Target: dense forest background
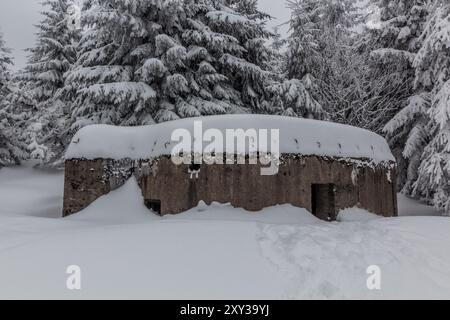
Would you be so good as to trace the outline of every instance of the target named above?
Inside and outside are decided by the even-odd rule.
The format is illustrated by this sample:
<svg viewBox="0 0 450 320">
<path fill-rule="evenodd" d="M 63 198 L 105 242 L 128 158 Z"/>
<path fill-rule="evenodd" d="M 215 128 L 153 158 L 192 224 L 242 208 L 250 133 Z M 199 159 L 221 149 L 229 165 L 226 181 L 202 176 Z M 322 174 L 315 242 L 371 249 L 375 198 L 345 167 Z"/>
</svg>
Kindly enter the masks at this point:
<svg viewBox="0 0 450 320">
<path fill-rule="evenodd" d="M 387 138 L 398 161 L 400 174 L 399 185 L 406 195 L 427 201 L 440 209 L 450 212 L 450 3 L 446 0 L 369 0 L 366 7 L 356 6 L 353 0 L 289 0 L 287 4 L 292 12 L 288 37 L 283 37 L 277 29 L 269 30 L 266 25 L 271 16 L 258 10 L 258 0 L 85 0 L 79 11 L 70 0 L 48 0 L 43 3 L 42 19 L 37 28 L 37 41 L 29 50 L 28 66 L 17 72 L 10 71 L 14 60 L 0 33 L 0 166 L 17 164 L 26 159 L 38 159 L 42 167 L 61 167 L 65 150 L 75 132 L 83 126 L 98 123 L 132 126 L 158 123 L 188 117 L 236 113 L 270 114 L 319 119 L 357 126 L 379 133 Z"/>
</svg>

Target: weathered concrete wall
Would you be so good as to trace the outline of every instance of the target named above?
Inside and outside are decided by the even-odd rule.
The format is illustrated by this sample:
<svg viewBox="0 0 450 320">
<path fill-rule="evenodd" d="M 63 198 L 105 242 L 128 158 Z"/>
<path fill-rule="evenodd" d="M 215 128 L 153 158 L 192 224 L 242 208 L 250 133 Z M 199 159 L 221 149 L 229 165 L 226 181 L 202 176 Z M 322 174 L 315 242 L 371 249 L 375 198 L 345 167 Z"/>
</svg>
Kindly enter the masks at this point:
<svg viewBox="0 0 450 320">
<path fill-rule="evenodd" d="M 336 213 L 341 209 L 357 205 L 379 215 L 388 216 L 397 216 L 396 181 L 396 167 L 389 169 L 383 166 L 372 168 L 362 161 L 359 167 L 354 163 L 316 157 L 300 157 L 287 156 L 281 165 L 279 173 L 274 176 L 260 176 L 260 165 L 202 165 L 197 179 L 190 177 L 188 165 L 175 166 L 167 156 L 151 162 L 141 162 L 134 171 L 141 187 L 144 200 L 161 200 L 161 214 L 177 214 L 193 208 L 202 200 L 209 204 L 213 202 L 230 203 L 234 206 L 243 208 L 250 211 L 258 211 L 264 208 L 280 204 L 290 204 L 312 211 L 312 184 L 335 184 L 334 202 Z M 96 199 L 111 190 L 111 174 L 104 169 L 111 166 L 111 161 L 81 161 L 73 160 L 66 162 L 66 173 L 64 214 L 68 215 L 77 212 L 86 207 Z"/>
<path fill-rule="evenodd" d="M 104 160 L 67 160 L 65 164 L 64 204 L 63 215 L 66 216 L 79 212 L 88 206 L 100 197 L 123 185 L 128 178 L 134 173 L 134 162 L 127 160 L 120 161 Z"/>
<path fill-rule="evenodd" d="M 363 165 L 356 171 L 356 165 L 343 162 L 315 157 L 291 158 L 286 159 L 280 167 L 279 175 L 271 176 L 260 176 L 260 165 L 202 165 L 198 179 L 191 179 L 188 173 L 189 166 L 185 165 L 177 166 L 173 165 L 170 159 L 166 157 L 152 163 L 142 163 L 142 170 L 138 175 L 144 198 L 148 200 L 161 200 L 161 214 L 176 214 L 195 207 L 201 199 L 208 204 L 214 201 L 231 204 L 236 207 L 240 207 L 250 211 L 258 211 L 264 208 L 280 204 L 288 204 L 312 210 L 312 184 L 335 184 L 335 203 L 336 211 L 357 205 L 379 215 L 386 216 L 397 216 L 397 210 L 395 184 L 395 168 L 388 174 L 386 167 L 370 168 Z"/>
<path fill-rule="evenodd" d="M 71 160 L 65 162 L 65 173 L 64 196 L 64 210 L 63 215 L 67 216 L 78 212 L 90 205 L 90 204 L 103 195 L 109 193 L 111 189 L 109 183 L 105 182 L 103 179 L 105 168 L 105 162 L 102 160 L 95 160 L 91 161 L 85 160 Z"/>
</svg>

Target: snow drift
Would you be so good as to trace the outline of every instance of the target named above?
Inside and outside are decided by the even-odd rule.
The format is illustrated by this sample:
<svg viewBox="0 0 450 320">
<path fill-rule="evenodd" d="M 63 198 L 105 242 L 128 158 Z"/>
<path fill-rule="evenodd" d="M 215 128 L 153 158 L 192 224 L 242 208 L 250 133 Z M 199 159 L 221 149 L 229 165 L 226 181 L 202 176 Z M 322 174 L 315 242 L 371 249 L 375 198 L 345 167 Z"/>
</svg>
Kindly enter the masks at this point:
<svg viewBox="0 0 450 320">
<path fill-rule="evenodd" d="M 66 159 L 97 159 L 101 158 L 110 159 L 131 159 L 135 160 L 155 158 L 162 155 L 170 155 L 177 142 L 171 140 L 172 133 L 177 129 L 187 129 L 194 138 L 194 121 L 201 121 L 203 126 L 203 132 L 209 129 L 219 129 L 225 138 L 227 129 L 238 130 L 259 129 L 279 129 L 280 139 L 280 154 L 298 154 L 360 159 L 370 159 L 377 163 L 387 161 L 395 161 L 386 140 L 381 136 L 366 130 L 345 125 L 321 121 L 277 116 L 255 115 L 226 115 L 197 118 L 191 118 L 142 127 L 117 127 L 105 125 L 94 125 L 83 128 L 76 134 L 66 154 Z M 208 144 L 204 142 L 204 147 Z"/>
<path fill-rule="evenodd" d="M 63 174 L 51 174 L 29 168 L 4 168 L 0 172 L 0 298 L 77 299 L 281 299 L 315 298 L 328 299 L 450 298 L 450 253 L 447 246 L 450 241 L 450 219 L 441 217 L 412 217 L 371 219 L 364 221 L 348 216 L 359 213 L 352 209 L 344 213 L 347 223 L 326 223 L 315 218 L 305 210 L 286 206 L 269 208 L 260 213 L 252 213 L 218 204 L 207 206 L 203 204 L 179 216 L 156 217 L 143 206 L 141 194 L 134 180 L 130 180 L 124 187 L 99 199 L 82 214 L 63 219 L 49 219 L 62 201 Z M 71 265 L 78 265 L 82 271 L 82 291 L 71 291 L 66 288 L 66 268 Z M 381 291 L 367 290 L 367 267 L 377 265 L 382 271 Z M 421 214 L 433 213 L 431 208 L 420 206 Z M 399 207 L 412 208 L 414 203 L 410 203 Z"/>
</svg>

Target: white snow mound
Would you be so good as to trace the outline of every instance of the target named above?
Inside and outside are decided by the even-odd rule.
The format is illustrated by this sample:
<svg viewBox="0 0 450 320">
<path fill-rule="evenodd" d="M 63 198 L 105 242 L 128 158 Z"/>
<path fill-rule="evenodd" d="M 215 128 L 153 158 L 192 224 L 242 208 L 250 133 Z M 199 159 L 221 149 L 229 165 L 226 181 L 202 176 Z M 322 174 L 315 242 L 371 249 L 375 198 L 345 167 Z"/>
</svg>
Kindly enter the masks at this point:
<svg viewBox="0 0 450 320">
<path fill-rule="evenodd" d="M 326 156 L 342 158 L 370 159 L 377 163 L 395 160 L 385 139 L 379 135 L 364 129 L 328 122 L 307 119 L 262 115 L 224 115 L 198 118 L 191 118 L 147 126 L 139 127 L 118 127 L 106 125 L 93 125 L 85 127 L 76 134 L 66 154 L 66 159 L 130 159 L 135 160 L 156 158 L 162 155 L 170 155 L 179 141 L 172 141 L 172 133 L 177 129 L 187 129 L 195 140 L 194 122 L 202 121 L 203 134 L 207 129 L 218 129 L 226 138 L 226 129 L 234 130 L 241 129 L 246 131 L 250 129 L 260 130 L 266 128 L 269 132 L 268 142 L 271 138 L 270 130 L 278 128 L 280 137 L 280 154 L 296 154 Z M 243 150 L 235 149 L 238 154 L 247 153 L 248 146 Z M 210 144 L 210 142 L 203 142 L 204 147 Z M 216 148 L 217 152 L 225 152 Z M 225 149 L 225 140 L 223 144 Z"/>
<path fill-rule="evenodd" d="M 321 223 L 323 222 L 305 209 L 286 204 L 265 208 L 258 212 L 250 212 L 240 208 L 235 208 L 230 204 L 223 204 L 215 202 L 208 206 L 204 201 L 200 201 L 197 207 L 180 214 L 174 215 L 167 215 L 163 217 L 168 220 L 184 220 L 217 221 L 241 221 L 256 222 L 270 224 L 292 224 L 307 225 L 312 224 Z"/>
<path fill-rule="evenodd" d="M 159 218 L 153 212 L 145 207 L 141 191 L 135 178 L 131 177 L 125 184 L 125 185 L 101 197 L 95 201 L 89 206 L 80 212 L 67 218 L 67 219 L 75 221 L 83 221 L 107 223 L 137 223 Z"/>
<path fill-rule="evenodd" d="M 375 220 L 383 218 L 366 210 L 359 208 L 355 207 L 353 208 L 348 208 L 340 211 L 337 218 L 337 221 L 342 222 L 361 222 Z"/>
</svg>

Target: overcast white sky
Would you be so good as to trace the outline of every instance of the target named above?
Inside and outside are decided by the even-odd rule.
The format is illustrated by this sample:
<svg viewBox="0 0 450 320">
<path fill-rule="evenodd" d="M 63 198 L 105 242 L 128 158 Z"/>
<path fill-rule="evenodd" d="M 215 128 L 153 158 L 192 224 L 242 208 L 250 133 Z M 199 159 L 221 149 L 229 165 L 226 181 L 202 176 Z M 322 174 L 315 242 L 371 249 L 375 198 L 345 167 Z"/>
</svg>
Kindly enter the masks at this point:
<svg viewBox="0 0 450 320">
<path fill-rule="evenodd" d="M 16 69 L 22 68 L 26 62 L 26 52 L 23 50 L 30 47 L 34 44 L 35 25 L 40 21 L 41 0 L 0 0 L 0 31 L 3 33 L 8 46 L 14 50 L 13 53 L 15 59 Z M 287 9 L 285 0 L 259 0 L 261 9 L 278 19 L 270 22 L 270 27 L 286 22 L 289 18 L 289 10 Z"/>
</svg>

